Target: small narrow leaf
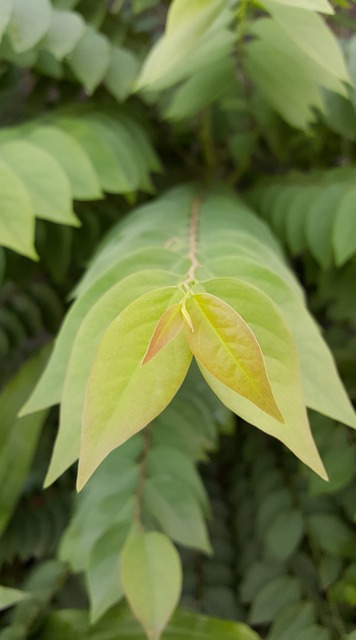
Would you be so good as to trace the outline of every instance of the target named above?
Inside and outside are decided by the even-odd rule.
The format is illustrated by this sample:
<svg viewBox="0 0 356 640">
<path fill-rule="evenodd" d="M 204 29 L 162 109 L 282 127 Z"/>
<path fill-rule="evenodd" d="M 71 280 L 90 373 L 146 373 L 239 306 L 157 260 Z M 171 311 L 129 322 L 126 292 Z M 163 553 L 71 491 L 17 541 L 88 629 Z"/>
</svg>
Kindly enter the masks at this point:
<svg viewBox="0 0 356 640">
<path fill-rule="evenodd" d="M 131 537 L 123 550 L 121 558 L 121 581 L 127 598 L 134 614 L 143 626 L 150 640 L 159 640 L 162 632 L 178 603 L 182 582 L 182 571 L 179 556 L 175 548 L 168 538 L 159 532 L 138 532 Z"/>
<path fill-rule="evenodd" d="M 229 305 L 214 295 L 206 294 L 197 294 L 188 299 L 186 305 L 194 327 L 194 331 L 186 329 L 185 333 L 187 341 L 197 360 L 213 375 L 227 386 L 250 401 L 280 422 L 284 423 L 283 417 L 277 405 L 267 374 L 262 351 L 252 331 L 239 314 Z"/>
<path fill-rule="evenodd" d="M 184 320 L 181 312 L 181 308 L 179 304 L 175 304 L 164 313 L 158 322 L 145 355 L 142 362 L 142 365 L 146 364 L 166 346 L 175 339 L 182 329 Z"/>
</svg>

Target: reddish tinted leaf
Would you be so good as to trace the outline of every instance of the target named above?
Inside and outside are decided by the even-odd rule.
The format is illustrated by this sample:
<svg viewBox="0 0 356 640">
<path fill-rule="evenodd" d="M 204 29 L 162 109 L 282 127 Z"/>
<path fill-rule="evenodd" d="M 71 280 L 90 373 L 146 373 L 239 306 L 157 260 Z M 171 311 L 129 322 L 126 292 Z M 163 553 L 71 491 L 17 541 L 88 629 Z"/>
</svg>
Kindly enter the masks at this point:
<svg viewBox="0 0 356 640">
<path fill-rule="evenodd" d="M 142 365 L 147 363 L 175 338 L 179 334 L 183 327 L 183 317 L 181 311 L 181 304 L 175 304 L 164 312 L 157 324 L 151 339 L 145 355 L 142 361 Z"/>
</svg>

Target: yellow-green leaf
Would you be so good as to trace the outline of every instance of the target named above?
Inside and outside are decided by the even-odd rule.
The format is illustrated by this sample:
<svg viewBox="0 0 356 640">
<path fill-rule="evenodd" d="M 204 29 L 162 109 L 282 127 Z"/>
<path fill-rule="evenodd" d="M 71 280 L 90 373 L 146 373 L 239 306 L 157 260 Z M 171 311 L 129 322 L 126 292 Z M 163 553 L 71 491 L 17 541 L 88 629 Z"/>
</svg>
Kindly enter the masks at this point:
<svg viewBox="0 0 356 640">
<path fill-rule="evenodd" d="M 182 584 L 182 570 L 179 556 L 174 546 L 166 536 L 157 532 L 138 532 L 130 537 L 122 553 L 120 562 L 121 566 L 121 581 L 127 598 L 133 612 L 147 633 L 149 640 L 159 640 L 162 632 L 178 603 Z"/>
<path fill-rule="evenodd" d="M 267 373 L 261 349 L 252 331 L 237 311 L 228 304 L 214 295 L 204 293 L 191 296 L 186 303 L 186 307 L 193 325 L 194 331 L 187 325 L 185 329 L 186 339 L 196 359 L 213 375 L 227 386 L 254 404 L 280 422 L 284 423 L 284 419 L 274 397 Z"/>
<path fill-rule="evenodd" d="M 183 327 L 183 317 L 181 311 L 181 307 L 179 304 L 175 304 L 164 312 L 157 324 L 142 363 L 143 365 L 147 363 L 175 338 L 179 334 Z"/>
<path fill-rule="evenodd" d="M 176 287 L 167 287 L 151 291 L 135 300 L 112 322 L 101 340 L 91 372 L 87 388 L 83 420 L 82 441 L 78 475 L 78 488 L 82 487 L 103 459 L 114 449 L 144 427 L 166 407 L 179 389 L 187 373 L 191 360 L 191 353 L 183 334 L 178 334 L 172 342 L 145 366 L 141 365 L 152 335 L 159 319 L 168 308 L 182 297 L 182 292 Z"/>
</svg>

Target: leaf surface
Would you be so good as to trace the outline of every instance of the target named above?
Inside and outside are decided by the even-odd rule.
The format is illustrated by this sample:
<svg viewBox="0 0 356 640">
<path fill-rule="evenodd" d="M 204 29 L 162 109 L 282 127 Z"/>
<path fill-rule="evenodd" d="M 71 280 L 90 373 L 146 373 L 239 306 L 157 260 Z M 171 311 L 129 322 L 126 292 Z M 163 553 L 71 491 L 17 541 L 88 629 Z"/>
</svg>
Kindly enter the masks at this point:
<svg viewBox="0 0 356 640">
<path fill-rule="evenodd" d="M 21 254 L 33 259 L 38 258 L 34 246 L 35 220 L 35 216 L 32 203 L 29 195 L 23 183 L 9 165 L 0 159 L 0 182 L 1 204 L 0 232 L 1 236 L 1 244 L 20 253 Z"/>
<path fill-rule="evenodd" d="M 157 532 L 137 532 L 129 539 L 122 553 L 121 560 L 121 579 L 125 594 L 133 611 L 145 630 L 150 640 L 159 640 L 162 632 L 178 603 L 182 585 L 182 573 L 179 555 L 170 540 L 162 534 Z"/>
<path fill-rule="evenodd" d="M 14 49 L 18 54 L 34 47 L 45 34 L 51 22 L 52 8 L 49 0 L 13 0 L 13 9 L 7 31 Z"/>
<path fill-rule="evenodd" d="M 191 359 L 191 353 L 182 334 L 178 335 L 173 341 L 152 360 L 143 367 L 141 363 L 158 320 L 169 306 L 183 295 L 175 286 L 152 291 L 134 301 L 112 322 L 101 341 L 91 372 L 87 387 L 83 421 L 82 441 L 78 475 L 78 488 L 82 487 L 95 469 L 110 451 L 121 444 L 146 425 L 164 409 L 179 389 L 187 373 Z"/>
<path fill-rule="evenodd" d="M 238 313 L 230 306 L 216 296 L 208 294 L 196 294 L 187 300 L 186 307 L 192 322 L 193 332 L 189 326 L 185 326 L 185 335 L 188 343 L 197 360 L 213 375 L 227 386 L 246 398 L 280 422 L 285 422 L 276 402 L 268 378 L 261 350 L 254 334 Z"/>
<path fill-rule="evenodd" d="M 144 357 L 142 361 L 142 365 L 146 364 L 166 346 L 176 338 L 183 328 L 183 318 L 180 304 L 176 304 L 166 310 L 158 322 L 155 329 Z"/>
</svg>

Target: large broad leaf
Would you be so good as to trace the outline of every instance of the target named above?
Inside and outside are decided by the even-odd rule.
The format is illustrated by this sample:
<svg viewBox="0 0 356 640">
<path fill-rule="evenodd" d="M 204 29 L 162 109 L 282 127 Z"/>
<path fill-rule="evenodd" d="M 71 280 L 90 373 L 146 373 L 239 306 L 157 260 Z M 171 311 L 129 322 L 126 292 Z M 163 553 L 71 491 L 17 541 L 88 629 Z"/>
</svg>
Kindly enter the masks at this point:
<svg viewBox="0 0 356 640">
<path fill-rule="evenodd" d="M 35 227 L 35 216 L 32 203 L 29 195 L 23 183 L 12 169 L 4 162 L 0 158 L 0 182 L 1 204 L 0 230 L 1 244 L 20 253 L 35 260 L 37 256 L 33 243 Z"/>
<path fill-rule="evenodd" d="M 274 3 L 284 5 L 288 7 L 294 7 L 308 10 L 309 11 L 317 11 L 323 13 L 329 14 L 333 14 L 334 10 L 332 6 L 328 0 L 269 0 L 270 3 Z"/>
<path fill-rule="evenodd" d="M 182 584 L 182 573 L 179 555 L 170 540 L 162 534 L 157 532 L 137 532 L 128 540 L 121 557 L 121 579 L 125 594 L 134 613 L 147 633 L 149 640 L 159 640 L 162 632 L 178 603 Z"/>
<path fill-rule="evenodd" d="M 17 53 L 21 53 L 35 46 L 45 34 L 50 25 L 52 13 L 52 8 L 49 0 L 13 0 L 13 8 L 9 24 L 7 30 L 7 34 L 10 38 L 12 46 Z"/>
<path fill-rule="evenodd" d="M 139 273 L 120 281 L 95 303 L 82 323 L 71 352 L 71 356 L 66 375 L 62 395 L 62 401 L 59 430 L 49 470 L 46 479 L 46 485 L 50 484 L 70 466 L 79 457 L 80 443 L 80 435 L 86 387 L 90 371 L 101 337 L 112 321 L 131 303 L 139 296 L 158 287 L 163 287 L 173 283 L 176 279 L 174 275 L 164 272 L 154 270 Z M 121 366 L 119 360 L 116 366 Z"/>
<path fill-rule="evenodd" d="M 191 326 L 185 326 L 185 335 L 188 343 L 197 360 L 213 375 L 227 386 L 255 404 L 261 409 L 279 421 L 283 423 L 284 419 L 277 405 L 268 379 L 261 349 L 252 331 L 237 312 L 222 300 L 209 294 L 195 294 L 188 299 L 185 306 L 191 321 Z"/>
<path fill-rule="evenodd" d="M 139 298 L 125 309 L 109 327 L 101 341 L 91 372 L 87 388 L 83 422 L 82 444 L 78 475 L 78 487 L 81 488 L 96 468 L 109 452 L 145 426 L 165 408 L 178 390 L 183 381 L 188 370 L 191 359 L 191 353 L 182 334 L 178 334 L 176 338 L 152 360 L 143 366 L 141 364 L 157 322 L 168 307 L 182 297 L 182 292 L 174 286 L 153 291 Z"/>
<path fill-rule="evenodd" d="M 206 291 L 220 297 L 237 310 L 253 331 L 264 354 L 267 372 L 276 400 L 285 420 L 283 425 L 215 378 L 204 367 L 200 366 L 204 376 L 211 387 L 226 406 L 252 424 L 280 440 L 289 448 L 305 463 L 326 479 L 325 471 L 311 435 L 306 413 L 299 372 L 299 363 L 295 346 L 291 333 L 277 309 L 267 296 L 252 286 L 234 279 L 222 278 L 204 282 L 204 287 Z"/>
</svg>

